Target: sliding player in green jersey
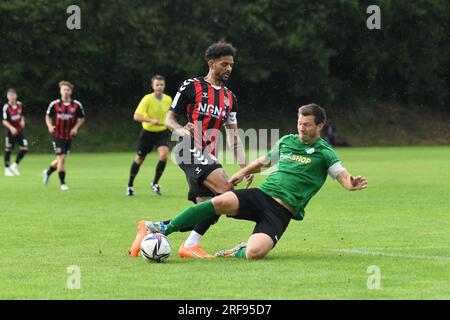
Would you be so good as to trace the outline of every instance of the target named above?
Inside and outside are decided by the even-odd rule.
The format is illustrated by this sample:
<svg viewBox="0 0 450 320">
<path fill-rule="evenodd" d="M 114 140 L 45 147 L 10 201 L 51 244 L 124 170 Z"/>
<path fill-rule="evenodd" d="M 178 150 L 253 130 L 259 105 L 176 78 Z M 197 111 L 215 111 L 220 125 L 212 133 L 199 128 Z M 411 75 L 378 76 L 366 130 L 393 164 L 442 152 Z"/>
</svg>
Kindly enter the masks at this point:
<svg viewBox="0 0 450 320">
<path fill-rule="evenodd" d="M 135 241 L 138 241 L 150 232 L 158 232 L 167 235 L 218 215 L 226 215 L 233 218 L 254 221 L 256 225 L 252 234 L 246 243 L 241 243 L 232 249 L 219 252 L 215 256 L 232 256 L 250 259 L 262 259 L 274 248 L 292 219 L 303 220 L 304 216 L 304 209 L 309 201 L 322 187 L 328 175 L 335 179 L 345 188 L 350 191 L 366 189 L 367 185 L 366 178 L 359 176 L 352 176 L 342 165 L 335 151 L 320 137 L 320 133 L 326 121 L 325 111 L 315 103 L 299 107 L 297 128 L 298 134 L 287 135 L 281 138 L 267 155 L 256 160 L 233 175 L 229 181 L 233 186 L 239 184 L 246 175 L 259 172 L 263 169 L 276 164 L 276 168 L 267 178 L 259 188 L 245 189 L 230 191 L 182 211 L 167 224 L 162 221 L 155 223 L 148 221 L 140 221 L 138 227 L 138 233 Z"/>
</svg>

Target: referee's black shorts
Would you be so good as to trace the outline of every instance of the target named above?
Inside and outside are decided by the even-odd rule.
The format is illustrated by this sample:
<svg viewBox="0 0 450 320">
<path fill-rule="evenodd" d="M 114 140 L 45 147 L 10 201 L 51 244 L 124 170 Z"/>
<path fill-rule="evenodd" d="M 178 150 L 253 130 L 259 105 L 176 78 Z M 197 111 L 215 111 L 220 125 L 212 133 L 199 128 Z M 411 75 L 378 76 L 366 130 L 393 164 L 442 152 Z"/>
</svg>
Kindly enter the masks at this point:
<svg viewBox="0 0 450 320">
<path fill-rule="evenodd" d="M 170 140 L 169 130 L 165 130 L 160 132 L 152 132 L 142 129 L 141 133 L 140 133 L 138 142 L 137 153 L 140 157 L 145 157 L 149 153 L 155 148 L 162 146 L 169 146 L 169 138 Z"/>
<path fill-rule="evenodd" d="M 239 207 L 237 215 L 232 218 L 257 222 L 252 234 L 259 233 L 264 233 L 271 237 L 275 246 L 285 231 L 292 217 L 292 213 L 268 195 L 258 188 L 233 190 L 237 197 L 239 202 Z"/>
</svg>

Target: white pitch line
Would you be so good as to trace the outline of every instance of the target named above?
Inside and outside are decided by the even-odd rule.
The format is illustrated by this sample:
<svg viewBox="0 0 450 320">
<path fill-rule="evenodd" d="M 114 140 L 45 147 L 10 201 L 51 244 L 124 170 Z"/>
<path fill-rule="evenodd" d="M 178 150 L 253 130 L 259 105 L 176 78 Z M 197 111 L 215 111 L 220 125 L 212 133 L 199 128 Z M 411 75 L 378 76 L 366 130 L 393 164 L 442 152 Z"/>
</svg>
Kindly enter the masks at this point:
<svg viewBox="0 0 450 320">
<path fill-rule="evenodd" d="M 396 257 L 400 258 L 419 259 L 427 260 L 444 261 L 449 261 L 450 263 L 450 257 L 442 256 L 415 255 L 413 254 L 405 254 L 389 253 L 380 251 L 376 251 L 365 249 L 360 249 L 354 248 L 356 249 L 337 249 L 333 250 L 334 252 L 352 254 L 368 255 L 375 256 L 379 256 Z"/>
</svg>

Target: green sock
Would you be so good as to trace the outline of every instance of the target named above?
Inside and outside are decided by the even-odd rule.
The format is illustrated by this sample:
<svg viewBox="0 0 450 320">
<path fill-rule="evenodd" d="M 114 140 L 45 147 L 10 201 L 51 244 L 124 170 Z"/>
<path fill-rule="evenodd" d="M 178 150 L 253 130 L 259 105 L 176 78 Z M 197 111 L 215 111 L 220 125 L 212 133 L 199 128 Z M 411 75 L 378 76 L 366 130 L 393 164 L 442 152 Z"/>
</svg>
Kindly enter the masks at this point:
<svg viewBox="0 0 450 320">
<path fill-rule="evenodd" d="M 180 213 L 172 219 L 167 227 L 165 234 L 168 235 L 176 231 L 190 227 L 198 223 L 210 218 L 214 217 L 216 214 L 214 207 L 211 200 L 208 200 L 186 209 Z"/>
<path fill-rule="evenodd" d="M 246 248 L 241 248 L 232 256 L 238 258 L 242 258 L 246 259 Z"/>
</svg>

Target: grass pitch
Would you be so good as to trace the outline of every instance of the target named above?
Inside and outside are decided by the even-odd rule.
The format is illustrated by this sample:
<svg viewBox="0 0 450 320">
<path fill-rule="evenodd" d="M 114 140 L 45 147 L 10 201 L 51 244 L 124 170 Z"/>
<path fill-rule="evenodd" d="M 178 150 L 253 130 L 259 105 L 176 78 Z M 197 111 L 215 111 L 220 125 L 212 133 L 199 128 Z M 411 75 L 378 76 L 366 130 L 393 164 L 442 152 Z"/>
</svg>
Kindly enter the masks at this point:
<svg viewBox="0 0 450 320">
<path fill-rule="evenodd" d="M 154 196 L 149 187 L 156 159 L 153 154 L 147 159 L 136 180 L 136 197 L 128 198 L 124 195 L 128 172 L 134 154 L 74 154 L 69 157 L 67 182 L 71 188 L 68 192 L 59 191 L 57 174 L 53 176 L 47 189 L 42 185 L 40 173 L 54 156 L 29 154 L 21 166 L 22 177 L 0 177 L 0 299 L 450 299 L 450 146 L 438 147 L 356 148 L 337 150 L 344 164 L 352 173 L 367 176 L 370 188 L 361 192 L 348 192 L 329 179 L 323 188 L 308 206 L 304 222 L 293 221 L 273 252 L 263 261 L 248 261 L 236 259 L 188 260 L 177 258 L 176 251 L 188 233 L 171 235 L 172 255 L 166 263 L 150 264 L 141 258 L 131 259 L 125 254 L 135 234 L 135 223 L 142 218 L 156 220 L 170 217 L 190 204 L 186 199 L 187 187 L 183 172 L 170 162 L 161 181 L 163 197 Z M 204 248 L 211 253 L 248 239 L 254 223 L 223 218 L 212 227 L 203 241 Z M 67 289 L 68 266 L 77 265 L 81 273 L 81 289 Z M 367 283 L 372 271 L 378 268 L 381 274 L 380 289 L 369 289 Z M 227 173 L 232 174 L 238 166 L 226 166 Z M 254 186 L 262 182 L 264 176 L 257 176 Z"/>
</svg>

